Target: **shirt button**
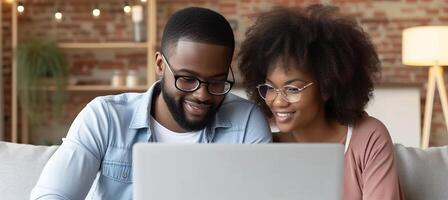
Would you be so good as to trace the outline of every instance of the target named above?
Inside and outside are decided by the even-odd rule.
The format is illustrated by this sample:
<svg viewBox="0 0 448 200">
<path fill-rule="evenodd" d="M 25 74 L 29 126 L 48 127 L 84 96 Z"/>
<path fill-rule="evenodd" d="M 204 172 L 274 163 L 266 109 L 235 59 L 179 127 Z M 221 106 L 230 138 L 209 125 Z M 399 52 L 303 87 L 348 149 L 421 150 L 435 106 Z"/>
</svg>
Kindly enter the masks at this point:
<svg viewBox="0 0 448 200">
<path fill-rule="evenodd" d="M 123 173 L 122 176 L 123 178 L 127 178 L 127 174 Z"/>
</svg>

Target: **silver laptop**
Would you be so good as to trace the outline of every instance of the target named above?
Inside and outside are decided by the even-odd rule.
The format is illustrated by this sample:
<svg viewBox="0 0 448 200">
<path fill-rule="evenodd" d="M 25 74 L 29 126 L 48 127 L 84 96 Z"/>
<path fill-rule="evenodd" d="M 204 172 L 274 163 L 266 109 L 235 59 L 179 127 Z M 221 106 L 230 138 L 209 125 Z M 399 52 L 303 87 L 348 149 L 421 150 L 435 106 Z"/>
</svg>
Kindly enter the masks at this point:
<svg viewBox="0 0 448 200">
<path fill-rule="evenodd" d="M 342 200 L 344 150 L 343 145 L 335 144 L 256 144 L 252 145 L 224 144 L 172 144 L 143 143 L 134 145 L 133 154 L 133 195 L 136 200 L 257 200 Z"/>
</svg>

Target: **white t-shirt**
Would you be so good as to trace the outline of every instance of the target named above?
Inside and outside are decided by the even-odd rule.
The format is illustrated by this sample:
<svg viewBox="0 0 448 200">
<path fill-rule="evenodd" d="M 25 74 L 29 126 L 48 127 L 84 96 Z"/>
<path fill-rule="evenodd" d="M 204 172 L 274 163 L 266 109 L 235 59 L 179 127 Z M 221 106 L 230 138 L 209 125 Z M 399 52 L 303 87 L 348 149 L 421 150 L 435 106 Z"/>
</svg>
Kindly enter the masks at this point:
<svg viewBox="0 0 448 200">
<path fill-rule="evenodd" d="M 348 126 L 348 128 L 346 140 L 345 144 L 344 155 L 347 151 L 349 146 L 353 131 L 353 126 Z"/>
<path fill-rule="evenodd" d="M 159 143 L 199 143 L 201 131 L 189 132 L 180 133 L 174 132 L 166 128 L 158 122 L 152 117 L 151 116 L 152 132 L 154 135 L 155 140 Z"/>
</svg>

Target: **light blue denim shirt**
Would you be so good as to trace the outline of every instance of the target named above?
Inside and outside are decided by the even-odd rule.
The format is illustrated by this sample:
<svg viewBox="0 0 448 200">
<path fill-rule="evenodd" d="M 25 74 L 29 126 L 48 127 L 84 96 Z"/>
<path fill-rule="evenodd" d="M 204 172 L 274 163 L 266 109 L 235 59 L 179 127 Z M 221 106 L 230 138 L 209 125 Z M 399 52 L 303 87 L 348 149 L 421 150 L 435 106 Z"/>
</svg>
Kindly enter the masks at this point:
<svg viewBox="0 0 448 200">
<path fill-rule="evenodd" d="M 160 88 L 160 82 L 156 82 L 146 93 L 128 93 L 95 98 L 80 112 L 72 124 L 67 135 L 62 144 L 45 166 L 39 179 L 31 194 L 31 199 L 83 199 L 87 194 L 97 174 L 99 174 L 91 194 L 94 199 L 132 199 L 132 147 L 135 143 L 144 142 L 156 142 L 151 133 L 150 122 L 151 104 L 155 88 Z M 259 108 L 250 102 L 232 94 L 227 94 L 213 121 L 201 131 L 200 143 L 266 143 L 271 141 L 271 135 L 268 124 Z"/>
</svg>

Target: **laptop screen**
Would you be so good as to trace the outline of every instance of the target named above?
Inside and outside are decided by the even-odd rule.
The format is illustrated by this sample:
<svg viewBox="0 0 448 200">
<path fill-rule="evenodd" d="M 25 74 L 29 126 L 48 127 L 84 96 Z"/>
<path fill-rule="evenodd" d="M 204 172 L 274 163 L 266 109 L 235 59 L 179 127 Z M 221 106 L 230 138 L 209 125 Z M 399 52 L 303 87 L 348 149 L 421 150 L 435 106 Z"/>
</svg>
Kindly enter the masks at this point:
<svg viewBox="0 0 448 200">
<path fill-rule="evenodd" d="M 171 144 L 141 143 L 135 145 L 133 151 L 133 169 L 134 199 L 139 200 L 147 199 L 168 200 L 246 200 L 250 199 L 265 200 L 294 200 L 301 199 L 314 200 L 342 199 L 344 150 L 343 145 L 337 144 L 221 144 Z"/>
</svg>

